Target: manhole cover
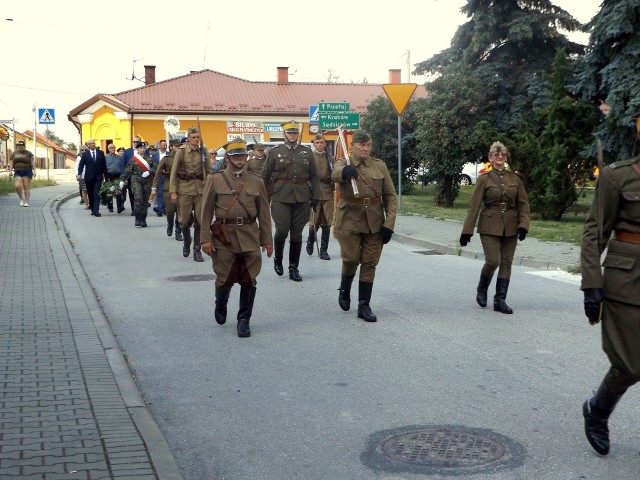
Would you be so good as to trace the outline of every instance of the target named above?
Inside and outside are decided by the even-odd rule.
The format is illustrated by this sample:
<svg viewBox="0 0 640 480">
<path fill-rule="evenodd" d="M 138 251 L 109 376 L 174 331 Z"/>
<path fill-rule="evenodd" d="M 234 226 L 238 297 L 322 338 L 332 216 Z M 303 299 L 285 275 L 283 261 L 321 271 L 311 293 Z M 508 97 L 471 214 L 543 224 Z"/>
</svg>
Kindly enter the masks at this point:
<svg viewBox="0 0 640 480">
<path fill-rule="evenodd" d="M 414 253 L 420 254 L 423 255 L 442 255 L 442 253 L 435 250 L 428 250 L 424 251 L 415 251 Z"/>
<path fill-rule="evenodd" d="M 414 465 L 434 467 L 449 467 L 454 468 L 481 465 L 501 459 L 505 453 L 505 447 L 498 442 L 486 436 L 475 433 L 457 431 L 437 430 L 421 430 L 395 435 L 385 440 L 382 444 L 383 452 L 389 459 Z"/>
<path fill-rule="evenodd" d="M 172 277 L 169 277 L 168 280 L 175 281 L 184 282 L 207 281 L 213 280 L 215 278 L 215 274 L 195 274 L 193 275 L 188 275 Z"/>
</svg>

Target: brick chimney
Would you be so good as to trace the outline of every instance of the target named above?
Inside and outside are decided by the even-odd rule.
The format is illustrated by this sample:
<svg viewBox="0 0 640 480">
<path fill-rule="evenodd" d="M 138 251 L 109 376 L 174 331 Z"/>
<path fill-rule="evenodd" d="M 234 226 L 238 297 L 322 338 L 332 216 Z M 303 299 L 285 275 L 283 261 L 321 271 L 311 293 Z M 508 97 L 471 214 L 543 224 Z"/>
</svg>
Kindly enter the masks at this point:
<svg viewBox="0 0 640 480">
<path fill-rule="evenodd" d="M 277 83 L 280 84 L 287 84 L 289 83 L 288 74 L 288 68 L 290 67 L 277 67 Z"/>
<path fill-rule="evenodd" d="M 148 85 L 153 84 L 156 82 L 155 77 L 155 72 L 156 66 L 152 65 L 146 65 L 144 66 L 145 72 L 145 85 Z"/>
<path fill-rule="evenodd" d="M 401 82 L 401 69 L 389 69 L 389 83 L 392 84 L 400 84 Z"/>
</svg>

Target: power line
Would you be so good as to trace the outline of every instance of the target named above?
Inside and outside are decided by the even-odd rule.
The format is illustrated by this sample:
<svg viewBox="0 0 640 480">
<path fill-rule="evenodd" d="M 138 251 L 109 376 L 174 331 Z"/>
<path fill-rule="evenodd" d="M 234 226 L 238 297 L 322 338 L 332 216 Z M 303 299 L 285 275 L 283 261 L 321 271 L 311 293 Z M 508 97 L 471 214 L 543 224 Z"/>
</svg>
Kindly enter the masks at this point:
<svg viewBox="0 0 640 480">
<path fill-rule="evenodd" d="M 24 86 L 5 83 L 0 82 L 0 85 L 10 87 L 22 89 L 27 90 L 38 91 L 52 93 L 57 93 L 73 95 L 85 95 L 90 96 L 96 94 L 94 93 L 74 92 L 65 91 L 57 90 L 51 90 L 39 88 L 29 87 Z"/>
</svg>

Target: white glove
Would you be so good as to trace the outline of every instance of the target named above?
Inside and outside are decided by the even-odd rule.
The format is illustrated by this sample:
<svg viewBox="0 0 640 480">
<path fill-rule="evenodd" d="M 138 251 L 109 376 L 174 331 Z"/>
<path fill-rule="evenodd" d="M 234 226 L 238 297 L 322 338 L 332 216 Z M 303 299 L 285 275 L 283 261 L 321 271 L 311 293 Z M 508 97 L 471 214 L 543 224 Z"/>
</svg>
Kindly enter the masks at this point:
<svg viewBox="0 0 640 480">
<path fill-rule="evenodd" d="M 119 184 L 120 190 L 122 190 L 124 186 L 124 182 L 122 181 L 121 180 Z"/>
<path fill-rule="evenodd" d="M 149 176 L 150 175 L 149 171 L 146 171 L 142 173 L 142 177 L 145 178 Z"/>
</svg>

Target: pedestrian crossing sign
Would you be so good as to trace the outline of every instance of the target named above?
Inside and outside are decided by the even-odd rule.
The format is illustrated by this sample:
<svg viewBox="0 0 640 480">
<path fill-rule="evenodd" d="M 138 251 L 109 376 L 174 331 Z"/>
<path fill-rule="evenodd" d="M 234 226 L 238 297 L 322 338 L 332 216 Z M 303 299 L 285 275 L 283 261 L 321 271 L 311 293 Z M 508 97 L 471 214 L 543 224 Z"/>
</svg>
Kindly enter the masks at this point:
<svg viewBox="0 0 640 480">
<path fill-rule="evenodd" d="M 55 113 L 54 109 L 38 109 L 38 113 L 39 121 L 40 124 L 55 124 Z"/>
</svg>

